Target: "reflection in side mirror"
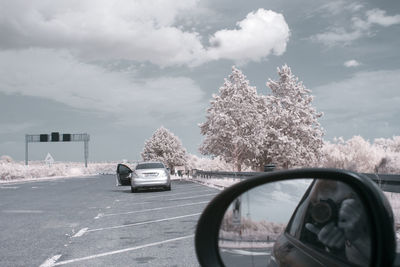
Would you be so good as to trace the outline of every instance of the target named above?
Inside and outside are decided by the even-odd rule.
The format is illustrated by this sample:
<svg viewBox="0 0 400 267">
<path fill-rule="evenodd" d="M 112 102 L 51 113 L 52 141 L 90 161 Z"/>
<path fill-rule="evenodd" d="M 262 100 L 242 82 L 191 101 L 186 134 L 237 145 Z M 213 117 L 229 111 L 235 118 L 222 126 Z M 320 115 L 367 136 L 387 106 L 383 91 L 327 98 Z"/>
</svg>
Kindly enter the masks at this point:
<svg viewBox="0 0 400 267">
<path fill-rule="evenodd" d="M 347 185 L 341 182 L 332 180 L 324 180 L 300 179 L 274 182 L 265 184 L 254 188 L 244 193 L 232 202 L 226 211 L 220 226 L 219 237 L 219 253 L 225 266 L 276 266 L 285 265 L 292 266 L 299 262 L 307 264 L 303 266 L 324 265 L 336 265 L 340 266 L 350 264 L 365 266 L 370 264 L 371 248 L 370 223 L 366 215 L 365 209 L 356 192 Z"/>
</svg>

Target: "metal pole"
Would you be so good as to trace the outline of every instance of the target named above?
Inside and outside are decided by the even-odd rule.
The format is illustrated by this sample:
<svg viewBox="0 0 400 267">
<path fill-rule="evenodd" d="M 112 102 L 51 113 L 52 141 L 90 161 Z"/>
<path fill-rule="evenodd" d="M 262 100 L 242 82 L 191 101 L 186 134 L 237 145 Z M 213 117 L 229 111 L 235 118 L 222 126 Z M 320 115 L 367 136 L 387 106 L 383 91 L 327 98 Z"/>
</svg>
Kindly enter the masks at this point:
<svg viewBox="0 0 400 267">
<path fill-rule="evenodd" d="M 86 169 L 87 167 L 88 158 L 89 148 L 89 135 L 87 134 L 85 134 L 84 141 L 84 150 L 85 164 Z"/>
<path fill-rule="evenodd" d="M 25 138 L 25 165 L 28 165 L 28 136 L 26 133 Z"/>
</svg>

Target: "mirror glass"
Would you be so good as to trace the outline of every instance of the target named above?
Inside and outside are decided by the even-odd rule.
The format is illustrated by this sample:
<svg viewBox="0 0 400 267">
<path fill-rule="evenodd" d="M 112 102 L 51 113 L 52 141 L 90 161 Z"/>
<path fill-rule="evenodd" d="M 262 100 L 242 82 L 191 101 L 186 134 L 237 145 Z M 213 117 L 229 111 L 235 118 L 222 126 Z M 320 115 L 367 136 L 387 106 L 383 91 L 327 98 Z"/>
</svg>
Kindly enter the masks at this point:
<svg viewBox="0 0 400 267">
<path fill-rule="evenodd" d="M 300 263 L 307 263 L 303 266 L 324 265 L 339 265 L 350 264 L 362 266 L 369 265 L 371 240 L 369 223 L 362 203 L 354 190 L 342 182 L 330 180 L 297 179 L 269 183 L 261 185 L 246 192 L 233 201 L 226 211 L 222 221 L 219 233 L 219 251 L 222 260 L 226 266 L 296 266 Z"/>
</svg>

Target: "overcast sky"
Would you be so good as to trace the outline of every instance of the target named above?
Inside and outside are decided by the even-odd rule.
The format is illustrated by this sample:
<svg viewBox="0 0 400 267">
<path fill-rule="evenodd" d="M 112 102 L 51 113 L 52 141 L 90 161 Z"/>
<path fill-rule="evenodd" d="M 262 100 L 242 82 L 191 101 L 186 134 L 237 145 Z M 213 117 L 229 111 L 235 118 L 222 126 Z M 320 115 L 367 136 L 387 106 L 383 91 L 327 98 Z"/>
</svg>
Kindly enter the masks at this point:
<svg viewBox="0 0 400 267">
<path fill-rule="evenodd" d="M 347 139 L 358 134 L 367 139 L 400 135 L 400 2 L 396 0 L 375 1 L 269 0 L 256 1 L 168 0 L 151 1 L 70 0 L 0 0 L 0 155 L 9 155 L 18 160 L 24 160 L 24 135 L 56 132 L 65 133 L 87 133 L 91 135 L 89 159 L 93 161 L 131 159 L 139 159 L 144 142 L 159 127 L 163 125 L 179 136 L 189 153 L 199 154 L 198 148 L 202 140 L 198 125 L 205 120 L 205 110 L 213 93 L 217 93 L 225 78 L 230 74 L 232 65 L 238 66 L 261 94 L 268 94 L 269 90 L 265 84 L 268 79 L 277 79 L 276 68 L 286 63 L 315 96 L 314 105 L 325 114 L 320 121 L 326 132 L 326 141 L 341 136 Z M 53 144 L 34 143 L 29 146 L 31 160 L 43 160 L 49 151 L 56 160 L 83 161 L 83 144 Z"/>
</svg>

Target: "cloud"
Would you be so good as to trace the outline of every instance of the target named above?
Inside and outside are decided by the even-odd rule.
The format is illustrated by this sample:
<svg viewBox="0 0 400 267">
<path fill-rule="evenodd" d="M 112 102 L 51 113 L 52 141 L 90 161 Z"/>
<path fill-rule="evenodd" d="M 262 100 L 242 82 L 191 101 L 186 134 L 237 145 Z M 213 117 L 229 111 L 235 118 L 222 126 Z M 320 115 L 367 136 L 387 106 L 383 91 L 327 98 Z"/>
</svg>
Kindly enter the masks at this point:
<svg viewBox="0 0 400 267">
<path fill-rule="evenodd" d="M 63 103 L 75 108 L 94 111 L 114 115 L 120 121 L 143 124 L 150 124 L 172 114 L 183 120 L 200 114 L 203 108 L 201 102 L 204 93 L 193 80 L 185 77 L 160 77 L 141 79 L 130 73 L 110 71 L 97 65 L 86 64 L 78 60 L 67 51 L 43 49 L 30 49 L 15 51 L 0 51 L 0 91 L 9 94 L 16 94 L 46 98 Z"/>
<path fill-rule="evenodd" d="M 400 114 L 400 97 L 398 89 L 398 85 L 400 82 L 400 69 L 395 70 L 389 70 L 358 72 L 354 74 L 351 78 L 317 87 L 312 89 L 316 97 L 314 102 L 318 110 L 324 112 L 321 122 L 324 127 L 327 131 L 328 136 L 333 133 L 337 136 L 345 136 L 349 137 L 359 134 L 367 138 L 372 138 L 392 135 L 400 131 L 397 114 Z"/>
<path fill-rule="evenodd" d="M 363 8 L 364 6 L 363 4 L 359 2 L 355 2 L 349 3 L 348 1 L 344 0 L 339 0 L 337 1 L 331 1 L 327 3 L 320 6 L 315 10 L 311 13 L 320 13 L 324 15 L 325 16 L 329 16 L 342 14 L 345 11 L 356 12 Z"/>
<path fill-rule="evenodd" d="M 391 16 L 387 16 L 386 13 L 386 11 L 378 9 L 373 9 L 366 12 L 367 17 L 367 21 L 372 24 L 377 24 L 385 27 L 397 24 L 400 24 L 400 15 Z"/>
<path fill-rule="evenodd" d="M 238 61 L 247 61 L 249 60 L 258 61 L 266 57 L 271 54 L 281 55 L 285 52 L 287 43 L 290 35 L 290 30 L 282 14 L 269 10 L 260 9 L 255 12 L 249 13 L 244 20 L 237 22 L 238 29 L 228 30 L 226 29 L 218 31 L 209 39 L 211 46 L 208 50 L 208 56 L 213 59 L 232 59 Z"/>
<path fill-rule="evenodd" d="M 203 48 L 197 33 L 183 31 L 173 25 L 178 14 L 195 7 L 197 0 L 136 1 L 118 1 L 96 0 L 72 1 L 62 0 L 57 2 L 33 0 L 28 2 L 21 0 L 13 0 L 11 1 L 3 1 L 0 11 L 0 32 L 1 38 L 0 47 L 4 49 L 25 48 L 33 47 L 69 49 L 82 58 L 87 60 L 110 59 L 128 59 L 152 63 L 163 66 L 186 64 L 202 53 Z"/>
<path fill-rule="evenodd" d="M 379 9 L 373 9 L 365 12 L 365 19 L 363 19 L 358 16 L 353 16 L 351 19 L 350 28 L 338 27 L 334 27 L 329 29 L 328 31 L 311 36 L 311 40 L 322 43 L 328 46 L 343 45 L 347 45 L 358 39 L 363 38 L 361 37 L 371 36 L 371 28 L 375 25 L 386 27 L 391 26 L 396 24 L 400 24 L 400 15 L 390 16 L 386 16 L 386 11 Z"/>
<path fill-rule="evenodd" d="M 344 61 L 344 66 L 349 67 L 347 68 L 352 67 L 356 67 L 360 66 L 360 63 L 358 61 L 354 60 L 350 60 L 345 62 Z"/>
<path fill-rule="evenodd" d="M 350 32 L 342 28 L 336 28 L 331 31 L 330 31 L 323 33 L 317 34 L 311 37 L 312 40 L 318 42 L 322 43 L 328 46 L 334 46 L 340 44 L 348 44 L 362 37 L 363 33 L 362 32 L 358 30 L 350 31 Z"/>
<path fill-rule="evenodd" d="M 202 37 L 194 28 L 184 31 L 185 25 L 179 25 L 180 22 L 188 23 L 187 14 L 194 14 L 198 6 L 198 0 L 176 0 L 150 1 L 128 0 L 71 0 L 49 1 L 33 0 L 29 1 L 19 0 L 4 0 L 0 5 L 0 49 L 7 50 L 35 48 L 67 49 L 84 61 L 101 60 L 117 60 L 122 59 L 140 62 L 148 62 L 163 67 L 185 65 L 194 65 L 221 58 L 236 60 L 259 60 L 273 52 L 278 55 L 282 54 L 285 50 L 289 34 L 289 29 L 282 15 L 274 12 L 261 9 L 254 13 L 249 13 L 244 21 L 238 22 L 239 30 L 224 30 L 216 32 L 210 40 L 215 46 L 218 42 L 219 47 L 205 47 L 202 42 Z M 231 43 L 234 37 L 238 37 L 238 42 Z"/>
</svg>

